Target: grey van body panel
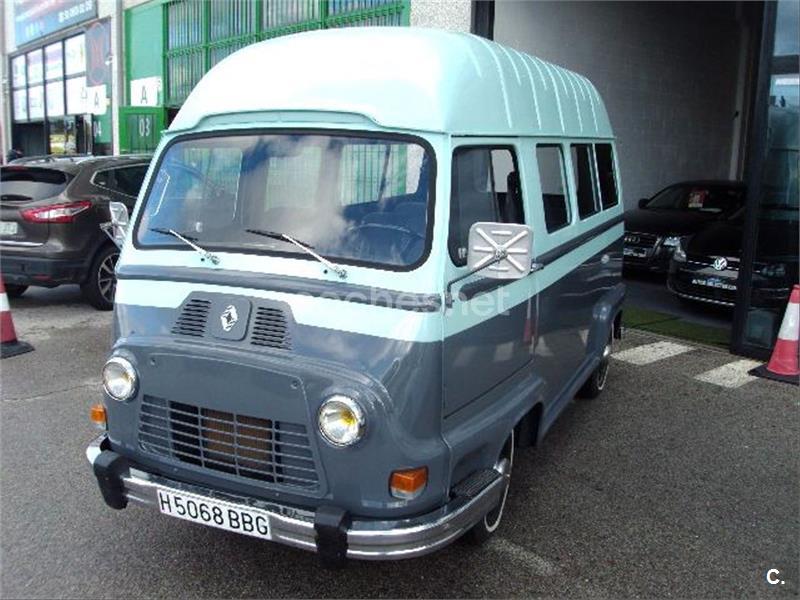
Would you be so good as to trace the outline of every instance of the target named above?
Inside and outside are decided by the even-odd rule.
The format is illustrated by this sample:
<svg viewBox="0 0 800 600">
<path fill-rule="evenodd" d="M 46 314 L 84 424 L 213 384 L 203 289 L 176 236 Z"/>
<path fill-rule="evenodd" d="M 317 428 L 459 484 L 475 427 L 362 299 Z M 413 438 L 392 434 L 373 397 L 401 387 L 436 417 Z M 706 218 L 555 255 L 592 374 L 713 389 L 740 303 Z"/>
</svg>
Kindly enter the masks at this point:
<svg viewBox="0 0 800 600">
<path fill-rule="evenodd" d="M 225 490 L 310 507 L 333 503 L 361 516 L 377 517 L 425 512 L 446 502 L 449 483 L 448 453 L 441 435 L 441 344 L 408 342 L 291 323 L 291 351 L 250 345 L 248 337 L 240 341 L 209 337 L 193 339 L 169 333 L 182 310 L 117 304 L 115 314 L 116 351 L 134 360 L 140 372 L 141 388 L 134 399 L 121 403 L 107 398 L 110 442 L 114 450 L 139 463 L 157 467 L 165 476 L 202 483 Z M 143 394 L 222 411 L 295 423 L 305 426 L 318 469 L 320 484 L 317 489 L 298 489 L 222 474 L 143 451 L 138 442 L 138 422 Z M 332 448 L 317 435 L 316 415 L 322 400 L 338 392 L 358 399 L 367 414 L 367 434 L 351 448 Z M 428 465 L 430 482 L 420 497 L 406 503 L 390 496 L 388 486 L 391 470 Z M 196 293 L 189 296 L 213 299 L 218 294 Z M 252 298 L 254 309 L 266 301 Z M 169 370 L 159 368 L 160 363 L 170 364 Z"/>
<path fill-rule="evenodd" d="M 140 371 L 142 385 L 134 399 L 123 403 L 107 399 L 111 448 L 135 462 L 163 476 L 308 508 L 332 503 L 357 515 L 375 518 L 421 514 L 444 503 L 452 486 L 478 469 L 491 467 L 511 428 L 538 403 L 544 406 L 539 435 L 543 435 L 599 361 L 603 346 L 624 296 L 624 285 L 619 283 L 622 255 L 622 238 L 525 303 L 454 336 L 493 345 L 498 335 L 523 335 L 509 329 L 528 313 L 528 304 L 537 306 L 545 317 L 533 326 L 536 339 L 516 345 L 523 360 L 499 381 L 475 370 L 467 383 L 487 389 L 471 402 L 448 408 L 443 400 L 443 383 L 465 375 L 452 369 L 441 342 L 409 342 L 294 323 L 287 303 L 215 293 L 192 293 L 178 309 L 117 304 L 114 317 L 115 351 L 134 361 Z M 235 477 L 143 451 L 138 441 L 139 413 L 143 394 L 212 409 L 300 424 L 306 429 L 319 475 L 319 485 L 313 489 L 299 489 Z M 252 346 L 249 335 L 227 336 L 211 327 L 201 339 L 170 333 L 187 301 L 198 298 L 209 300 L 215 308 L 230 303 L 252 302 L 252 310 L 242 312 L 251 317 L 259 305 L 283 309 L 289 320 L 291 350 Z M 352 448 L 336 449 L 323 442 L 316 432 L 316 413 L 323 399 L 339 391 L 360 400 L 367 413 L 368 435 Z M 573 313 L 586 321 L 588 345 L 583 348 L 583 360 L 569 367 L 557 365 L 566 355 L 549 356 L 541 342 L 556 339 L 574 325 L 569 318 Z M 429 485 L 420 497 L 407 503 L 390 497 L 387 483 L 392 470 L 428 465 Z M 592 300 L 577 296 L 575 308 L 567 312 L 569 295 L 591 288 Z M 556 342 L 574 346 L 574 340 Z M 262 390 L 270 389 L 268 400 Z"/>
</svg>

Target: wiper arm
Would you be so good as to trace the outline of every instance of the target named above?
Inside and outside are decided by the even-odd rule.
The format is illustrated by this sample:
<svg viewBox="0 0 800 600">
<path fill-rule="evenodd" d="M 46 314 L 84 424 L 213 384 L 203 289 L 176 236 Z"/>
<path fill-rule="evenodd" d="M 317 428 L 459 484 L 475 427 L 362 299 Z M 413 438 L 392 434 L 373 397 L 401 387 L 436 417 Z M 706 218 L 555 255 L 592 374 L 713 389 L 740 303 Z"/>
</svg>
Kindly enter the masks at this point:
<svg viewBox="0 0 800 600">
<path fill-rule="evenodd" d="M 301 242 L 284 233 L 270 231 L 257 229 L 245 229 L 246 232 L 257 235 L 291 243 L 320 262 L 332 271 L 336 273 L 341 279 L 345 279 L 347 275 L 346 270 L 342 267 L 331 262 L 314 251 L 312 246 Z"/>
<path fill-rule="evenodd" d="M 155 228 L 150 228 L 151 231 L 165 235 L 169 235 L 176 238 L 184 243 L 200 254 L 203 259 L 210 261 L 213 265 L 218 265 L 220 261 L 218 256 L 202 248 L 196 244 L 192 240 L 197 238 L 189 238 L 171 229 Z"/>
</svg>

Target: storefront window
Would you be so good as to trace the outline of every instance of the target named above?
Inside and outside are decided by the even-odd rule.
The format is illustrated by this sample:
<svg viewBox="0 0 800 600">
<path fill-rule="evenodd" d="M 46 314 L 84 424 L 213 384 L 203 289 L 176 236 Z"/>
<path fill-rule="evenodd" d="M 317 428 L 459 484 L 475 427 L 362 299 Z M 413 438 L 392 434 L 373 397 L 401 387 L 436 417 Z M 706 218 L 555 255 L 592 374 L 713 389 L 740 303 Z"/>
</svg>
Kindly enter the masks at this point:
<svg viewBox="0 0 800 600">
<path fill-rule="evenodd" d="M 87 112 L 87 101 L 86 80 L 85 76 L 67 79 L 66 84 L 67 113 L 73 115 L 83 114 Z"/>
<path fill-rule="evenodd" d="M 12 84 L 15 89 L 26 85 L 26 60 L 24 55 L 12 59 Z"/>
<path fill-rule="evenodd" d="M 27 78 L 29 86 L 41 83 L 43 80 L 43 71 L 42 50 L 38 49 L 27 54 Z"/>
<path fill-rule="evenodd" d="M 27 120 L 28 116 L 27 97 L 27 89 L 22 89 L 13 91 L 14 121 L 20 121 Z"/>
<path fill-rule="evenodd" d="M 63 59 L 62 44 L 59 42 L 46 47 L 45 52 L 45 79 L 50 80 L 63 77 Z"/>
<path fill-rule="evenodd" d="M 28 118 L 31 120 L 42 120 L 44 117 L 44 85 L 39 85 L 28 88 Z"/>
<path fill-rule="evenodd" d="M 64 115 L 64 89 L 63 80 L 58 80 L 47 83 L 46 88 L 46 109 L 48 118 L 56 117 L 60 117 Z"/>
<path fill-rule="evenodd" d="M 67 39 L 64 44 L 65 52 L 65 75 L 68 76 L 84 72 L 86 67 L 85 46 L 85 36 L 83 34 Z"/>
<path fill-rule="evenodd" d="M 752 249 L 752 273 L 743 278 L 745 307 L 741 341 L 743 351 L 754 355 L 767 354 L 774 344 L 783 317 L 791 287 L 798 282 L 798 257 L 800 218 L 798 166 L 800 143 L 800 67 L 800 4 L 793 0 L 781 0 L 776 4 L 774 35 L 771 54 L 768 97 L 759 99 L 766 129 L 752 160 L 760 161 L 753 173 L 759 173 L 757 180 L 751 183 L 751 202 L 757 200 L 755 245 Z"/>
</svg>

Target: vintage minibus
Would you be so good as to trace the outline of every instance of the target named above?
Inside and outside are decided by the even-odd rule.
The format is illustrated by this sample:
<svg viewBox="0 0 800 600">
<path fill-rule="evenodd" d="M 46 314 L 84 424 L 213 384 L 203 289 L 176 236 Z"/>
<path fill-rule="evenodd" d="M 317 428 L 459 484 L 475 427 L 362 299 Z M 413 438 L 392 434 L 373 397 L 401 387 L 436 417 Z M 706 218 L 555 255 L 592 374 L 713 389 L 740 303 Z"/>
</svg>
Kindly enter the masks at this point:
<svg viewBox="0 0 800 600">
<path fill-rule="evenodd" d="M 604 104 L 595 87 L 581 75 L 472 35 L 408 28 L 358 28 L 302 33 L 244 47 L 214 66 L 195 87 L 160 142 L 127 229 L 118 265 L 113 347 L 103 369 L 104 399 L 90 411 L 102 433 L 86 450 L 106 504 L 120 510 L 131 501 L 148 504 L 162 514 L 318 552 L 326 565 L 339 565 L 346 559 L 396 559 L 428 554 L 463 536 L 482 542 L 500 526 L 516 448 L 536 443 L 575 396 L 596 397 L 605 387 L 612 341 L 621 334 L 623 210 L 614 139 Z"/>
</svg>

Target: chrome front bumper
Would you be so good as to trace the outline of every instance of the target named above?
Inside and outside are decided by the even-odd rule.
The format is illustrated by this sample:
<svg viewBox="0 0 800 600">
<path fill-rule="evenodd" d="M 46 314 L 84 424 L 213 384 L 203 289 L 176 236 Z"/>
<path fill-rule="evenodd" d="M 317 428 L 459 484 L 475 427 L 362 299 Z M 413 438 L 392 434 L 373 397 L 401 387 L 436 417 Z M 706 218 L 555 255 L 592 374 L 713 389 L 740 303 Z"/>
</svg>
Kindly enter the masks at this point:
<svg viewBox="0 0 800 600">
<path fill-rule="evenodd" d="M 498 473 L 488 484 L 468 495 L 458 496 L 439 509 L 419 517 L 397 520 L 361 520 L 357 518 L 350 520 L 346 531 L 347 557 L 368 560 L 389 560 L 415 557 L 430 553 L 447 545 L 467 531 L 500 502 L 508 482 L 507 477 Z M 118 475 L 125 499 L 157 507 L 157 488 L 199 495 L 260 509 L 269 512 L 272 541 L 312 551 L 321 551 L 319 531 L 315 526 L 315 512 L 252 498 L 233 495 L 164 478 L 129 466 Z M 94 468 L 102 453 L 111 452 L 105 449 L 107 435 L 103 434 L 91 442 L 86 451 L 87 458 Z M 102 489 L 103 483 L 95 468 Z"/>
</svg>

